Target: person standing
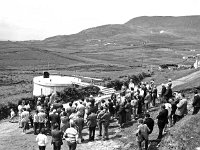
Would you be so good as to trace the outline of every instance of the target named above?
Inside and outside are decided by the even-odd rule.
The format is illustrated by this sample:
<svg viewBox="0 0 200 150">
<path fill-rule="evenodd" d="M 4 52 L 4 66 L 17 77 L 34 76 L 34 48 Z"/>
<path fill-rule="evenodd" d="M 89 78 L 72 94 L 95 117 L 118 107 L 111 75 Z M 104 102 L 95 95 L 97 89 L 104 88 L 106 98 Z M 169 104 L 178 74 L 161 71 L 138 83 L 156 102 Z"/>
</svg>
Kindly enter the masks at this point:
<svg viewBox="0 0 200 150">
<path fill-rule="evenodd" d="M 64 143 L 62 141 L 63 133 L 60 129 L 59 131 L 59 126 L 57 123 L 53 125 L 53 130 L 51 131 L 52 139 L 51 144 L 53 144 L 53 150 L 61 150 L 61 145 Z"/>
<path fill-rule="evenodd" d="M 39 134 L 41 130 L 43 128 L 45 128 L 46 114 L 45 114 L 43 109 L 42 108 L 38 114 L 39 124 Z"/>
<path fill-rule="evenodd" d="M 100 110 L 97 116 L 98 121 L 99 135 L 100 136 L 102 136 L 102 128 L 103 120 L 101 118 L 105 113 L 102 105 L 100 108 Z"/>
<path fill-rule="evenodd" d="M 175 117 L 174 124 L 178 121 L 183 118 L 186 113 L 187 115 L 187 99 L 185 97 L 184 93 L 181 93 L 181 98 L 178 104 L 177 103 L 177 108 L 175 113 Z"/>
<path fill-rule="evenodd" d="M 77 145 L 78 137 L 78 132 L 75 128 L 75 123 L 72 121 L 70 124 L 70 128 L 68 128 L 65 132 L 63 136 L 67 142 L 69 149 L 70 150 L 75 150 Z"/>
<path fill-rule="evenodd" d="M 35 136 L 37 133 L 37 129 L 39 129 L 39 123 L 38 110 L 36 110 L 34 116 L 33 117 L 34 131 Z"/>
<path fill-rule="evenodd" d="M 101 119 L 103 123 L 103 135 L 102 139 L 104 140 L 108 140 L 109 138 L 108 130 L 110 122 L 111 115 L 107 108 L 105 108 L 104 111 L 105 112 L 103 116 L 102 115 Z"/>
<path fill-rule="evenodd" d="M 10 110 L 10 118 L 9 122 L 13 123 L 14 121 L 15 113 L 12 107 Z"/>
<path fill-rule="evenodd" d="M 26 130 L 30 129 L 29 128 L 29 111 L 26 110 L 26 108 L 23 108 L 23 112 L 21 114 L 21 119 L 22 123 L 23 133 L 26 133 Z"/>
<path fill-rule="evenodd" d="M 154 106 L 155 108 L 157 96 L 157 89 L 156 85 L 154 85 L 152 91 L 152 106 Z"/>
<path fill-rule="evenodd" d="M 132 97 L 131 103 L 132 109 L 133 118 L 136 119 L 137 111 L 138 106 L 138 102 L 136 98 L 133 96 Z"/>
<path fill-rule="evenodd" d="M 128 87 L 130 91 L 134 90 L 135 84 L 134 86 L 133 79 L 130 79 L 130 81 Z"/>
<path fill-rule="evenodd" d="M 82 132 L 84 125 L 84 121 L 82 113 L 78 112 L 77 115 L 77 116 L 74 120 L 74 122 L 76 126 L 78 129 L 77 128 L 78 133 L 78 137 L 82 143 L 84 140 L 82 136 Z"/>
<path fill-rule="evenodd" d="M 165 102 L 164 95 L 166 91 L 166 87 L 162 82 L 162 87 L 160 96 L 161 100 L 160 101 L 161 103 Z"/>
<path fill-rule="evenodd" d="M 132 108 L 131 104 L 131 100 L 129 100 L 131 99 L 127 100 L 127 102 L 125 106 L 126 116 L 126 122 L 132 121 L 131 120 Z"/>
<path fill-rule="evenodd" d="M 19 115 L 18 120 L 19 128 L 22 128 L 22 124 L 21 119 L 22 121 L 21 114 L 23 112 L 23 108 L 22 103 L 20 100 L 18 103 L 18 117 Z"/>
<path fill-rule="evenodd" d="M 161 112 L 160 110 L 158 117 L 157 115 L 158 122 L 157 122 L 159 130 L 158 140 L 159 138 L 159 141 L 162 137 L 163 131 L 165 127 L 168 122 L 168 111 L 169 110 L 165 109 L 165 105 L 162 105 L 161 108 Z"/>
<path fill-rule="evenodd" d="M 113 118 L 114 116 L 115 111 L 113 101 L 112 103 L 111 99 L 108 99 L 108 108 L 110 113 Z"/>
<path fill-rule="evenodd" d="M 150 114 L 146 113 L 148 114 L 145 114 L 144 124 L 146 124 L 149 129 L 148 135 L 149 134 L 151 134 L 153 130 L 154 126 L 154 121 L 150 116 Z"/>
<path fill-rule="evenodd" d="M 126 122 L 126 113 L 124 103 L 121 103 L 119 109 L 118 113 L 119 117 L 119 122 L 120 128 L 123 128 Z"/>
<path fill-rule="evenodd" d="M 42 128 L 40 133 L 38 134 L 36 138 L 36 142 L 38 142 L 39 150 L 45 150 L 46 148 L 46 146 L 48 142 L 47 136 L 45 134 L 45 130 L 46 129 Z"/>
<path fill-rule="evenodd" d="M 136 134 L 136 140 L 138 143 L 139 150 L 142 150 L 142 146 L 141 146 L 143 141 L 145 141 L 145 150 L 149 149 L 148 148 L 148 144 L 149 134 L 148 134 L 150 131 L 147 125 L 145 123 L 144 125 L 143 119 L 140 118 L 138 121 L 139 124 L 138 127 Z"/>
<path fill-rule="evenodd" d="M 194 95 L 195 93 L 192 105 L 194 109 L 193 108 L 193 113 L 192 114 L 194 115 L 198 113 L 200 109 L 200 95 L 199 97 L 198 92 L 196 89 L 194 92 Z"/>
<path fill-rule="evenodd" d="M 96 115 L 92 109 L 91 114 L 89 114 L 87 120 L 87 124 L 89 128 L 89 141 L 94 141 L 95 135 L 95 131 L 97 124 L 97 113 Z"/>
<path fill-rule="evenodd" d="M 168 83 L 168 85 L 166 89 L 166 93 L 165 91 L 164 97 L 166 102 L 169 102 L 169 99 L 173 97 L 172 90 L 171 86 L 172 88 L 172 83 L 170 83 L 172 82 Z"/>
<path fill-rule="evenodd" d="M 85 106 L 84 106 L 82 101 L 79 101 L 79 103 L 77 107 L 77 112 L 80 112 L 82 118 L 84 118 L 85 112 Z"/>
<path fill-rule="evenodd" d="M 65 112 L 63 112 L 62 116 L 60 118 L 61 121 L 60 128 L 63 133 L 67 130 L 66 129 L 70 127 L 70 125 L 69 120 L 70 122 L 68 115 L 67 117 L 67 113 Z"/>
<path fill-rule="evenodd" d="M 144 108 L 144 113 L 147 113 L 149 110 L 150 104 L 152 100 L 152 96 L 150 92 L 152 91 L 147 90 L 147 93 L 144 99 L 145 109 Z"/>
<path fill-rule="evenodd" d="M 52 129 L 54 124 L 58 124 L 59 128 L 60 128 L 59 124 L 60 126 L 60 118 L 58 114 L 56 113 L 56 109 L 53 109 L 53 112 L 49 115 L 49 119 L 51 124 L 51 129 Z"/>
</svg>

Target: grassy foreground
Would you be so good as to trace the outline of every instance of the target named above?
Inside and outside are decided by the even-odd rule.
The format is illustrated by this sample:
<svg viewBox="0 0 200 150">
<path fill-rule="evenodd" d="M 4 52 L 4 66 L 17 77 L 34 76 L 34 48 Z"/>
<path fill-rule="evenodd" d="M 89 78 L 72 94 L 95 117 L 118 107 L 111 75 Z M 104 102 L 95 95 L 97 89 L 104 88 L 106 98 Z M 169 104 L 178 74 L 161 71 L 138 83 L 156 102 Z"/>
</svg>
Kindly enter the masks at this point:
<svg viewBox="0 0 200 150">
<path fill-rule="evenodd" d="M 200 115 L 199 113 L 196 115 L 188 115 L 181 120 L 172 128 L 170 132 L 164 139 L 161 143 L 159 149 L 162 150 L 167 150 L 171 149 L 176 150 L 194 150 L 198 148 L 200 144 L 199 142 L 200 140 L 200 130 L 199 126 L 200 122 Z"/>
</svg>

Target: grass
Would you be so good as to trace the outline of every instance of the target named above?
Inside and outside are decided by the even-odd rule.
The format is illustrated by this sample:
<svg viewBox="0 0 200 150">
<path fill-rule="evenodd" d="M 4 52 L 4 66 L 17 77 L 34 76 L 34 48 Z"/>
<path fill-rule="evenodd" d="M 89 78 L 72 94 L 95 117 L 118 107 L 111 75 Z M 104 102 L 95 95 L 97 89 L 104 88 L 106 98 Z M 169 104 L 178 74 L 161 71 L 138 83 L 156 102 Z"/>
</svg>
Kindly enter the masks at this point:
<svg viewBox="0 0 200 150">
<path fill-rule="evenodd" d="M 200 114 L 196 114 L 198 115 L 188 115 L 181 120 L 170 130 L 170 134 L 167 136 L 165 138 L 161 143 L 159 149 L 162 150 L 166 149 L 181 150 L 195 150 L 198 146 L 199 148 L 200 140 L 200 130 L 199 126 L 200 122 Z"/>
</svg>

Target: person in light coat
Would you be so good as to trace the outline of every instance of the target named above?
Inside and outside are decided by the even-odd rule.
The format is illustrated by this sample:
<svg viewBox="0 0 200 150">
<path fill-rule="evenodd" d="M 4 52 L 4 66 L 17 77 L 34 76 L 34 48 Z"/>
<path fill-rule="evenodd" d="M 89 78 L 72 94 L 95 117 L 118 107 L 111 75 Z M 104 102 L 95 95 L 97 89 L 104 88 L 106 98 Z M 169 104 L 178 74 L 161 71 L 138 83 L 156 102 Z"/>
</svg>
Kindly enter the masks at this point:
<svg viewBox="0 0 200 150">
<path fill-rule="evenodd" d="M 187 99 L 186 99 L 184 94 L 182 92 L 181 94 L 181 98 L 178 104 L 177 103 L 177 108 L 175 113 L 175 117 L 174 124 L 185 116 L 183 115 L 186 115 L 187 113 Z"/>
</svg>

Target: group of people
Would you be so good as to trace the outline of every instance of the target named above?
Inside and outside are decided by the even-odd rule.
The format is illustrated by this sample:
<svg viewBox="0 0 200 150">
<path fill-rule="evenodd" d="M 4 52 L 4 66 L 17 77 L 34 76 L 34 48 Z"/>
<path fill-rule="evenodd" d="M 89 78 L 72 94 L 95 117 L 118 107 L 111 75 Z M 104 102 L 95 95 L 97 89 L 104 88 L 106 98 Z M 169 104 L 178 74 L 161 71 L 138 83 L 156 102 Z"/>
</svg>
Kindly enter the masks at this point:
<svg viewBox="0 0 200 150">
<path fill-rule="evenodd" d="M 91 96 L 81 100 L 64 105 L 58 103 L 55 94 L 53 94 L 49 97 L 42 98 L 38 97 L 34 112 L 30 108 L 30 104 L 23 101 L 18 105 L 19 121 L 19 127 L 23 127 L 23 133 L 26 133 L 26 130 L 29 129 L 29 124 L 34 130 L 34 134 L 37 135 L 36 140 L 38 143 L 40 150 L 44 150 L 47 143 L 47 138 L 45 134 L 48 133 L 53 137 L 51 142 L 54 150 L 60 150 L 64 139 L 66 140 L 70 150 L 75 150 L 77 145 L 85 140 L 82 135 L 82 131 L 84 127 L 88 127 L 88 141 L 94 141 L 96 136 L 95 132 L 98 127 L 99 135 L 103 140 L 109 140 L 109 126 L 111 120 L 117 120 L 120 128 L 124 128 L 129 121 L 138 120 L 138 129 L 136 133 L 136 137 L 139 149 L 141 149 L 141 143 L 145 140 L 145 149 L 148 149 L 148 136 L 152 133 L 154 126 L 154 121 L 150 116 L 149 112 L 150 108 L 161 104 L 161 109 L 156 119 L 159 128 L 158 139 L 161 139 L 163 132 L 167 126 L 170 127 L 187 114 L 187 100 L 182 92 L 174 96 L 172 90 L 172 83 L 169 79 L 167 86 L 163 85 L 159 100 L 157 96 L 158 95 L 157 88 L 153 80 L 148 83 L 145 82 L 135 85 L 131 79 L 128 85 L 124 83 L 119 94 L 113 93 L 108 100 L 103 99 L 97 100 Z M 194 110 L 193 114 L 197 114 L 200 109 L 200 97 L 195 90 L 194 103 L 193 101 Z"/>
<path fill-rule="evenodd" d="M 160 105 L 160 110 L 156 118 L 156 120 L 159 131 L 158 135 L 157 140 L 161 140 L 163 133 L 167 131 L 167 127 L 168 129 L 174 125 L 186 115 L 188 114 L 188 99 L 186 98 L 184 93 L 176 93 L 172 94 L 172 90 L 171 89 L 172 84 L 170 81 L 165 88 L 163 84 L 162 87 L 162 92 L 164 88 L 165 89 L 165 93 L 160 97 L 161 104 Z M 144 140 L 145 144 L 145 149 L 148 149 L 148 140 L 149 134 L 151 134 L 153 130 L 154 126 L 154 121 L 150 116 L 147 112 L 144 119 L 141 118 L 137 120 L 139 124 L 138 129 L 136 133 L 136 141 L 137 139 L 139 149 L 142 149 L 141 144 Z M 194 93 L 194 97 L 192 102 L 193 110 L 192 114 L 194 115 L 198 113 L 200 109 L 200 97 L 197 90 L 195 90 Z M 167 96 L 170 95 L 170 97 Z"/>
</svg>

